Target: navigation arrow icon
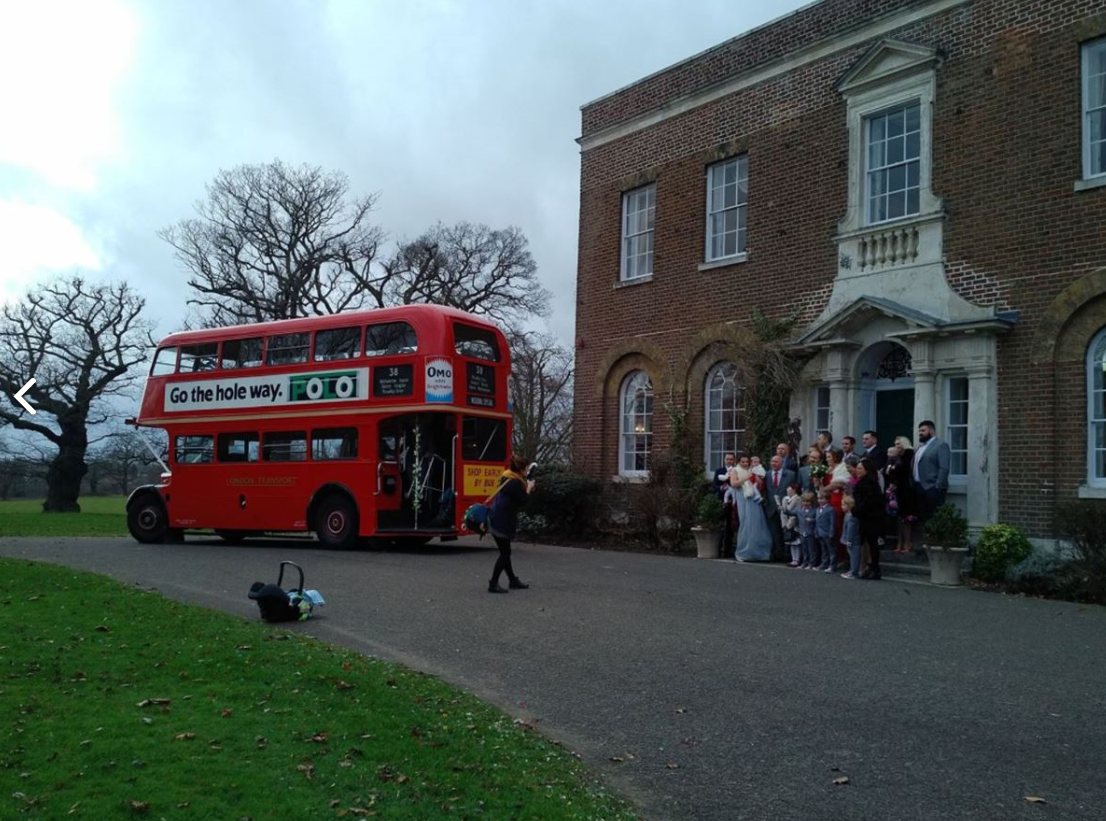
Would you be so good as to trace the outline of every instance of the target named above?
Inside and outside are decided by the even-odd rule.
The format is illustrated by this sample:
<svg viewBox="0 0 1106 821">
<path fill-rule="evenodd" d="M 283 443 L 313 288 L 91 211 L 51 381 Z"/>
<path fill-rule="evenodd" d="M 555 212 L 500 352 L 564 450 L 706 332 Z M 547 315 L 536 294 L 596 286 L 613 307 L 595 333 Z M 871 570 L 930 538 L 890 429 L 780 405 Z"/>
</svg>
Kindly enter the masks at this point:
<svg viewBox="0 0 1106 821">
<path fill-rule="evenodd" d="M 22 405 L 30 414 L 34 415 L 36 411 L 23 396 L 37 381 L 32 377 L 19 391 L 14 394 L 14 399 Z"/>
</svg>

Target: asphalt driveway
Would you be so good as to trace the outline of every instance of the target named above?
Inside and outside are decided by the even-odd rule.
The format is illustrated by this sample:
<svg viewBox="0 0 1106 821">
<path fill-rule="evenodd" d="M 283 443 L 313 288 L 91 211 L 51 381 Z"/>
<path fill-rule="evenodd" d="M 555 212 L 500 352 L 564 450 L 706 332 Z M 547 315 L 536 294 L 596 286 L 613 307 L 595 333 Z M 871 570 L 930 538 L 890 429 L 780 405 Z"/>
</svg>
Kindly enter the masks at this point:
<svg viewBox="0 0 1106 821">
<path fill-rule="evenodd" d="M 329 602 L 318 618 L 296 629 L 443 677 L 535 725 L 573 750 L 651 819 L 926 819 L 1102 819 L 1106 806 L 1106 610 L 897 581 L 863 582 L 784 568 L 527 545 L 517 548 L 516 569 L 533 588 L 495 597 L 484 592 L 495 552 L 488 544 L 403 552 L 333 552 L 308 541 L 263 541 L 238 547 L 200 538 L 181 545 L 143 546 L 126 539 L 3 539 L 0 553 L 99 571 L 179 599 L 258 619 L 246 593 L 253 580 L 275 581 L 278 560 L 295 559 Z"/>
</svg>

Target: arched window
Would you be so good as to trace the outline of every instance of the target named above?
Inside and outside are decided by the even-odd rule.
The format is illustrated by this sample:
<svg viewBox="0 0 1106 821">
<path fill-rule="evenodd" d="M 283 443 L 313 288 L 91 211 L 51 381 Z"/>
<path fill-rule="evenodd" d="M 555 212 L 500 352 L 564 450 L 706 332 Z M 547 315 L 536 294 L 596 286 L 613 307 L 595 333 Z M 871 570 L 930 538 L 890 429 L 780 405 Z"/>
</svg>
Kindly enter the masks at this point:
<svg viewBox="0 0 1106 821">
<path fill-rule="evenodd" d="M 1098 487 L 1106 487 L 1106 329 L 1102 329 L 1092 341 L 1088 350 L 1087 363 L 1088 414 L 1088 484 Z"/>
<path fill-rule="evenodd" d="M 619 474 L 629 476 L 642 476 L 648 474 L 652 432 L 653 400 L 653 387 L 647 374 L 643 371 L 635 371 L 625 378 L 620 394 L 621 404 L 621 427 L 619 461 Z"/>
<path fill-rule="evenodd" d="M 705 384 L 705 446 L 706 469 L 710 471 L 724 463 L 724 453 L 731 452 L 737 453 L 744 448 L 745 424 L 744 391 L 737 381 L 737 368 L 731 363 L 720 363 L 708 373 Z"/>
</svg>

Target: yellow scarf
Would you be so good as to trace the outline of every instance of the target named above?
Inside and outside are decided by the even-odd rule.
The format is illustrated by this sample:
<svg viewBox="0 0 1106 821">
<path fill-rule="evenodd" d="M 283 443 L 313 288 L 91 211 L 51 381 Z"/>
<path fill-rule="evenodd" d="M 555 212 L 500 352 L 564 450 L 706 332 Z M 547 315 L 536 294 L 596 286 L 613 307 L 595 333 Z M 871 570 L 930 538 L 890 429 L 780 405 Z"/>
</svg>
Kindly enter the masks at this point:
<svg viewBox="0 0 1106 821">
<path fill-rule="evenodd" d="M 516 472 L 509 470 L 504 471 L 501 476 L 500 483 L 494 493 L 484 502 L 489 506 L 500 490 L 504 488 L 511 479 L 517 480 L 522 484 L 525 490 L 527 483 L 525 477 Z"/>
</svg>

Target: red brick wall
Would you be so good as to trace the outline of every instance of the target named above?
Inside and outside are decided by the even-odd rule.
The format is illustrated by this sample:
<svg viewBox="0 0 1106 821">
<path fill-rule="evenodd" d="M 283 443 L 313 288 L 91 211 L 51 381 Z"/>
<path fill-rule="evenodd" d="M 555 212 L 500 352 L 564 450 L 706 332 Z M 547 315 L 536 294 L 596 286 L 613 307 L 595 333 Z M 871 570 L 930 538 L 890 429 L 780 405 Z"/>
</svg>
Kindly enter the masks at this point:
<svg viewBox="0 0 1106 821">
<path fill-rule="evenodd" d="M 611 348 L 624 340 L 640 337 L 657 346 L 679 394 L 686 382 L 687 345 L 706 326 L 735 319 L 745 324 L 755 306 L 776 317 L 798 309 L 805 325 L 825 307 L 836 271 L 833 237 L 847 205 L 847 108 L 832 86 L 866 49 L 867 45 L 819 61 L 582 154 L 577 318 L 576 436 L 578 461 L 591 474 L 607 478 L 617 473 L 617 397 L 600 398 Z M 939 69 L 933 135 L 934 188 L 948 211 L 943 242 L 949 281 L 966 299 L 1019 312 L 1020 320 L 999 348 L 1000 517 L 1040 535 L 1052 535 L 1052 499 L 1072 496 L 1085 464 L 1083 407 L 1057 385 L 1086 384 L 1081 366 L 1030 363 L 1039 319 L 1062 289 L 1106 263 L 1106 188 L 1076 193 L 1072 185 L 1080 176 L 1080 41 L 1106 32 L 1102 0 L 978 0 L 888 35 L 939 49 L 946 59 Z M 854 14 L 875 15 L 912 3 L 828 0 L 763 30 L 733 41 L 585 109 L 582 120 L 585 135 L 805 45 L 812 39 L 862 23 Z M 705 166 L 741 151 L 748 154 L 748 262 L 703 272 Z M 647 180 L 657 183 L 654 281 L 615 289 L 619 277 L 621 193 Z M 654 445 L 663 447 L 663 397 L 658 394 Z M 702 387 L 693 385 L 691 410 L 701 419 Z"/>
</svg>

